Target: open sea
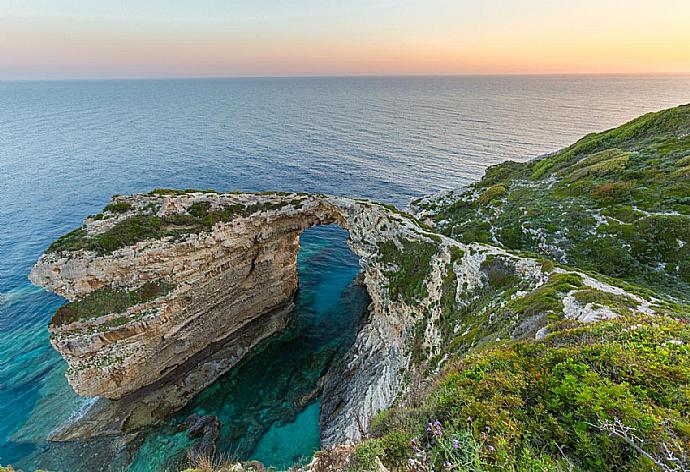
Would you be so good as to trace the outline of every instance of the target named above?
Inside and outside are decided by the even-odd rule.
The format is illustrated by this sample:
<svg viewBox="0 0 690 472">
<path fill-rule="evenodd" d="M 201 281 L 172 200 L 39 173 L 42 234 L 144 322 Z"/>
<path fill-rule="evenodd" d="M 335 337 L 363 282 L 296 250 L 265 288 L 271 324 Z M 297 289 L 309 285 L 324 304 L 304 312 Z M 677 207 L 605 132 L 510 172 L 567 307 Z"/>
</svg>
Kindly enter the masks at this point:
<svg viewBox="0 0 690 472">
<path fill-rule="evenodd" d="M 587 133 L 614 127 L 643 113 L 690 102 L 690 76 L 479 76 L 461 77 L 310 78 L 112 81 L 0 82 L 0 463 L 31 470 L 40 467 L 73 472 L 99 470 L 157 471 L 175 468 L 188 442 L 175 426 L 191 412 L 217 415 L 222 424 L 219 451 L 227 457 L 258 460 L 280 468 L 309 456 L 319 445 L 319 399 L 310 394 L 326 368 L 346 350 L 354 338 L 357 319 L 367 307 L 366 293 L 354 282 L 358 270 L 357 259 L 346 246 L 346 231 L 332 227 L 312 228 L 303 234 L 299 256 L 300 290 L 290 329 L 266 342 L 237 368 L 219 379 L 174 418 L 147 433 L 139 450 L 114 459 L 46 442 L 49 433 L 84 410 L 92 400 L 76 397 L 63 377 L 67 365 L 48 343 L 47 322 L 64 300 L 32 286 L 26 278 L 33 263 L 52 240 L 78 226 L 85 215 L 98 213 L 114 193 L 144 192 L 161 187 L 256 191 L 306 191 L 367 197 L 404 207 L 412 197 L 464 185 L 479 178 L 487 166 L 509 159 L 521 161 L 564 147 Z"/>
</svg>

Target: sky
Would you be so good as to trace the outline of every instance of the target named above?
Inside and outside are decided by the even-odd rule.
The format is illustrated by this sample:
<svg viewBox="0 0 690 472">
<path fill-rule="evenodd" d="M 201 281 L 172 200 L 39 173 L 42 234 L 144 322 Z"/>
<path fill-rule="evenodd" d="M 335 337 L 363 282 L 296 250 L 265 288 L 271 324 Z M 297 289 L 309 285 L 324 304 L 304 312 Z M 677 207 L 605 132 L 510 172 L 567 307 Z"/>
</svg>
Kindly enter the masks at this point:
<svg viewBox="0 0 690 472">
<path fill-rule="evenodd" d="M 0 80 L 31 79 L 346 75 L 608 73 L 690 73 L 690 0 L 242 0 L 0 0 Z"/>
</svg>

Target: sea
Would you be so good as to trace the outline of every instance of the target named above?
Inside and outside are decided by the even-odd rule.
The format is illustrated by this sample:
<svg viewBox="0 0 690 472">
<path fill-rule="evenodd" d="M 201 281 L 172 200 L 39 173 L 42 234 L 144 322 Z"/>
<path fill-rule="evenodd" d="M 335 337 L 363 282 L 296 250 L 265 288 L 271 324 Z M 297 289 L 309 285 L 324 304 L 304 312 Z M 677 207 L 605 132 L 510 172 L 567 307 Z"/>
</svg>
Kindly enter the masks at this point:
<svg viewBox="0 0 690 472">
<path fill-rule="evenodd" d="M 220 419 L 219 454 L 229 459 L 257 460 L 280 469 L 307 459 L 319 446 L 319 396 L 314 394 L 319 378 L 349 349 L 368 302 L 365 291 L 356 282 L 359 261 L 347 246 L 347 232 L 334 226 L 312 228 L 303 234 L 298 258 L 300 289 L 289 329 L 263 343 L 233 371 L 223 376 L 164 424 L 145 432 L 135 448 L 113 457 L 112 446 L 101 451 L 46 441 L 51 432 L 82 414 L 94 399 L 77 397 L 65 380 L 66 363 L 50 346 L 46 324 L 64 299 L 31 285 L 27 276 L 34 262 L 54 239 L 80 225 L 84 215 L 98 213 L 113 195 L 146 192 L 156 187 L 254 191 L 301 191 L 365 197 L 405 207 L 413 197 L 467 185 L 480 178 L 487 167 L 508 160 L 524 161 L 560 149 L 588 133 L 614 127 L 641 114 L 690 102 L 690 75 L 577 75 L 547 76 L 364 77 L 0 82 L 0 464 L 31 470 L 38 468 L 75 472 L 101 470 L 147 471 L 178 470 L 190 441 L 178 425 L 189 413 L 212 414 Z"/>
</svg>

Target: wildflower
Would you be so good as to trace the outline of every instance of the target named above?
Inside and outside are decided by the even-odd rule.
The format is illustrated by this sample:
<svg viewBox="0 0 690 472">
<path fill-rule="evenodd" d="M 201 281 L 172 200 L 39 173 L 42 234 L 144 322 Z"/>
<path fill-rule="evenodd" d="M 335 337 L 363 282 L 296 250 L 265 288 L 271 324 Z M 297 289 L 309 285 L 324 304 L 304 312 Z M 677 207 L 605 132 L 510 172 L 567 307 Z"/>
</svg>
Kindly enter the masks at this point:
<svg viewBox="0 0 690 472">
<path fill-rule="evenodd" d="M 441 424 L 438 420 L 434 422 L 432 430 L 433 435 L 438 438 L 442 436 L 442 431 Z"/>
<path fill-rule="evenodd" d="M 495 450 L 495 449 L 492 445 L 488 445 L 488 449 L 492 452 L 496 451 Z"/>
<path fill-rule="evenodd" d="M 444 462 L 443 467 L 448 470 L 451 470 L 453 467 L 453 465 L 449 462 Z"/>
<path fill-rule="evenodd" d="M 468 416 L 467 419 L 468 422 L 472 422 L 473 420 L 472 416 Z"/>
<path fill-rule="evenodd" d="M 455 449 L 459 449 L 459 443 L 458 439 L 453 439 L 452 443 L 452 447 Z"/>
<path fill-rule="evenodd" d="M 418 443 L 418 441 L 416 437 L 415 437 L 410 440 L 411 446 L 414 452 L 419 452 Z"/>
</svg>

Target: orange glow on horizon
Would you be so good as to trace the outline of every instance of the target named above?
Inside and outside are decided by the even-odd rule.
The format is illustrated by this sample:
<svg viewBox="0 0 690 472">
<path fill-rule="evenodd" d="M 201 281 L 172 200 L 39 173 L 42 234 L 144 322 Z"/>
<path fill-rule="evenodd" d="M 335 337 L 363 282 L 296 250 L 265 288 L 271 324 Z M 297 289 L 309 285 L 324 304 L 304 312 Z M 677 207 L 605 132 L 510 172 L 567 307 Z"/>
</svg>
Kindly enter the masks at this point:
<svg viewBox="0 0 690 472">
<path fill-rule="evenodd" d="M 30 77 L 136 77 L 270 75 L 459 74 L 618 73 L 690 73 L 690 2 L 670 0 L 676 10 L 643 9 L 627 16 L 617 16 L 589 8 L 563 7 L 555 13 L 548 9 L 491 17 L 480 11 L 475 19 L 455 23 L 453 16 L 430 12 L 427 17 L 413 17 L 415 4 L 397 9 L 390 17 L 338 18 L 324 24 L 302 19 L 265 24 L 240 23 L 236 24 L 214 21 L 186 23 L 100 19 L 0 18 L 3 40 L 0 44 L 0 79 Z M 632 0 L 626 4 L 610 1 L 612 6 L 653 3 Z"/>
</svg>

